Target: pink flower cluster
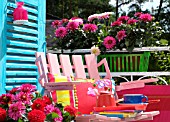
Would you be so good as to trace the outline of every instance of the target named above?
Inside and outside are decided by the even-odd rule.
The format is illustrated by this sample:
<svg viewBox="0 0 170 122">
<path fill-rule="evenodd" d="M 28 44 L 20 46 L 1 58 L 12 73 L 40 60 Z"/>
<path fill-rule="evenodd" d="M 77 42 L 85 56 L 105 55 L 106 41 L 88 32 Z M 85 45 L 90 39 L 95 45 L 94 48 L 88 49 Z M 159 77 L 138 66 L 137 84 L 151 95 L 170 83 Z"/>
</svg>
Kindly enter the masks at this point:
<svg viewBox="0 0 170 122">
<path fill-rule="evenodd" d="M 52 26 L 56 28 L 57 28 L 55 32 L 56 37 L 59 38 L 63 39 L 69 32 L 70 31 L 74 32 L 74 31 L 79 29 L 79 26 L 83 24 L 83 20 L 82 19 L 77 17 L 72 17 L 74 18 L 71 18 L 68 22 L 67 19 L 62 19 L 61 21 L 57 20 L 53 22 L 52 21 Z M 83 26 L 83 30 L 89 32 L 96 32 L 97 28 L 98 29 L 97 25 L 93 24 L 84 24 Z M 62 26 L 62 24 L 65 24 L 63 23 L 67 23 L 66 27 Z"/>
<path fill-rule="evenodd" d="M 120 17 L 115 21 L 111 23 L 111 27 L 114 28 L 120 27 L 120 28 L 126 25 L 133 25 L 139 22 L 148 22 L 152 21 L 152 16 L 149 14 L 144 14 L 140 12 L 136 13 L 135 15 L 138 19 L 131 18 L 127 16 L 122 16 Z M 103 45 L 108 49 L 110 49 L 114 47 L 115 45 L 116 47 L 116 40 L 117 37 L 118 42 L 119 42 L 127 37 L 127 33 L 125 28 L 125 30 L 123 29 L 124 30 L 119 30 L 116 35 L 116 37 L 115 39 L 112 35 L 110 36 L 108 36 L 104 38 Z"/>
<path fill-rule="evenodd" d="M 43 122 L 47 119 L 45 115 L 54 114 L 58 116 L 54 117 L 53 116 L 53 120 L 47 120 L 49 121 L 58 122 L 62 122 L 63 118 L 62 113 L 59 108 L 54 105 L 53 104 L 50 98 L 46 96 L 40 96 L 40 94 L 34 90 L 36 90 L 36 87 L 30 84 L 24 84 L 17 88 L 13 88 L 10 92 L 6 94 L 2 94 L 0 97 L 0 122 L 1 120 L 5 121 L 9 121 L 6 119 L 11 119 L 14 121 L 18 121 L 20 118 L 20 121 L 25 121 L 23 115 L 24 116 L 26 116 L 28 120 L 25 120 L 27 121 L 29 120 L 31 122 Z M 5 114 L 4 112 L 5 110 Z"/>
</svg>

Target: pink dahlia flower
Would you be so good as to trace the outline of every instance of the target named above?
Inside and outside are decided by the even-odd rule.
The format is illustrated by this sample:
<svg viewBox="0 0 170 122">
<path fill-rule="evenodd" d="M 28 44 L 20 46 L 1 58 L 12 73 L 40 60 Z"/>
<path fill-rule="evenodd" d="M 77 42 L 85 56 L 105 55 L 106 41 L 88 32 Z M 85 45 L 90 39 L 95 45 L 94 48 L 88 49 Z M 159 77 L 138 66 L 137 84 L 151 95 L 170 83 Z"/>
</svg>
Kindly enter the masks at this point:
<svg viewBox="0 0 170 122">
<path fill-rule="evenodd" d="M 126 21 L 130 18 L 127 16 L 122 16 L 118 18 L 117 21 L 123 21 L 121 22 Z"/>
<path fill-rule="evenodd" d="M 83 27 L 84 32 L 85 31 L 92 32 L 97 32 L 95 31 L 99 28 L 94 24 L 85 24 Z"/>
<path fill-rule="evenodd" d="M 133 19 L 129 19 L 127 23 L 128 24 L 134 24 L 139 20 Z"/>
<path fill-rule="evenodd" d="M 58 114 L 58 117 L 54 118 L 54 122 L 61 121 L 62 121 L 63 118 L 62 117 L 60 109 L 59 110 L 56 106 L 55 108 L 51 103 L 51 105 L 47 105 L 44 109 L 44 111 L 46 115 L 51 113 L 54 112 Z"/>
<path fill-rule="evenodd" d="M 56 21 L 53 21 L 51 26 L 55 28 L 59 26 L 61 26 L 61 22 L 58 20 L 54 20 Z"/>
<path fill-rule="evenodd" d="M 44 111 L 46 115 L 52 112 L 53 112 L 55 107 L 51 104 L 52 105 L 47 105 L 44 109 Z"/>
<path fill-rule="evenodd" d="M 122 21 L 114 21 L 116 22 L 112 22 L 111 25 L 112 26 L 120 26 L 122 23 Z"/>
<path fill-rule="evenodd" d="M 73 31 L 78 29 L 79 25 L 79 24 L 80 23 L 76 22 L 72 21 L 74 22 L 69 22 L 67 25 L 67 29 Z"/>
<path fill-rule="evenodd" d="M 116 44 L 116 42 L 115 38 L 114 38 L 110 36 L 106 36 L 108 37 L 104 38 L 104 42 L 103 43 L 106 48 L 109 49 L 113 48 Z"/>
<path fill-rule="evenodd" d="M 35 86 L 31 84 L 25 84 L 21 85 L 18 89 L 19 90 L 26 93 L 34 92 L 36 90 L 36 86 Z"/>
<path fill-rule="evenodd" d="M 90 15 L 88 18 L 89 23 L 90 22 L 94 20 L 92 19 L 97 19 L 99 15 L 100 14 L 92 14 L 94 15 Z"/>
<path fill-rule="evenodd" d="M 59 27 L 55 32 L 56 37 L 63 38 L 67 35 L 67 29 L 64 27 Z"/>
<path fill-rule="evenodd" d="M 0 104 L 3 105 L 7 105 L 11 103 L 13 98 L 13 95 L 8 93 L 6 94 L 2 94 L 0 97 Z"/>
<path fill-rule="evenodd" d="M 64 18 L 63 20 L 62 18 L 62 23 L 65 23 L 69 21 L 68 19 Z"/>
<path fill-rule="evenodd" d="M 149 22 L 152 21 L 152 16 L 149 14 L 141 14 L 139 18 L 141 18 L 139 19 L 145 22 Z"/>
<path fill-rule="evenodd" d="M 14 101 L 18 101 L 22 102 L 27 105 L 30 105 L 31 103 L 31 99 L 32 99 L 30 95 L 30 93 L 27 93 L 22 92 L 18 93 L 15 97 Z"/>
<path fill-rule="evenodd" d="M 71 22 L 76 22 L 80 25 L 83 24 L 83 19 L 82 19 L 78 17 L 74 17 L 69 20 Z"/>
<path fill-rule="evenodd" d="M 124 30 L 122 30 L 117 33 L 117 37 L 119 41 L 123 39 L 125 36 L 126 38 L 126 34 Z"/>
<path fill-rule="evenodd" d="M 140 17 L 140 15 L 144 13 L 141 12 L 138 12 L 134 14 L 134 16 L 139 17 Z"/>
<path fill-rule="evenodd" d="M 21 103 L 23 102 L 17 102 L 15 103 L 10 105 L 9 108 L 8 113 L 10 118 L 14 119 L 12 120 L 17 120 L 23 116 L 21 115 L 26 113 L 25 112 L 26 107 Z"/>
</svg>

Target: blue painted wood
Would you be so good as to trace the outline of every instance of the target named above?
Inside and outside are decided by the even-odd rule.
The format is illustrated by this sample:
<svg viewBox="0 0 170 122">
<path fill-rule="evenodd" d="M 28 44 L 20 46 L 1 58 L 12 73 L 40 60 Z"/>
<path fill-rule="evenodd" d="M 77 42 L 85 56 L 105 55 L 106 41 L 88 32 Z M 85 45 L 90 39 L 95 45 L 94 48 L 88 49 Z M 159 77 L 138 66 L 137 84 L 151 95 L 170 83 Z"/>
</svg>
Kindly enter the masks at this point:
<svg viewBox="0 0 170 122">
<path fill-rule="evenodd" d="M 6 36 L 14 38 L 20 38 L 33 41 L 37 41 L 38 39 L 38 38 L 34 36 L 30 36 L 19 34 L 17 34 L 8 32 L 7 31 Z"/>
<path fill-rule="evenodd" d="M 8 48 L 7 51 L 7 53 L 15 53 L 19 54 L 32 55 L 34 56 L 36 51 L 34 50 L 30 50 L 26 49 L 28 50 L 24 49 L 26 50 L 22 49 L 12 48 Z"/>
<path fill-rule="evenodd" d="M 22 61 L 25 62 L 23 61 L 35 62 L 35 59 L 37 58 L 33 57 L 28 57 L 24 56 L 20 57 L 22 56 L 17 56 L 7 55 L 6 58 L 6 60 L 12 60 L 16 61 L 14 60 L 18 61 Z"/>
<path fill-rule="evenodd" d="M 7 25 L 7 29 L 10 30 L 19 31 L 20 32 L 24 32 L 37 35 L 38 34 L 38 30 L 33 29 L 29 29 L 25 27 L 20 27 L 13 25 Z"/>
<path fill-rule="evenodd" d="M 38 10 L 39 14 L 38 13 L 39 17 L 38 20 L 38 24 L 39 36 L 38 34 L 39 41 L 38 39 L 39 45 L 38 43 L 39 46 L 37 51 L 42 52 L 42 51 L 45 52 L 46 51 L 46 47 L 45 32 L 45 26 L 43 25 L 47 22 L 45 21 L 46 19 L 46 14 L 43 13 L 46 13 L 46 0 L 38 0 L 38 6 L 39 6 Z M 37 83 L 37 86 L 40 91 L 42 89 L 39 83 Z"/>
<path fill-rule="evenodd" d="M 8 68 L 16 68 L 21 69 L 25 68 L 30 69 L 37 69 L 37 68 L 34 64 L 22 63 L 21 65 L 21 61 L 20 63 L 7 63 L 6 66 Z"/>
<path fill-rule="evenodd" d="M 38 49 L 38 45 L 34 43 L 28 42 L 22 42 L 18 40 L 7 40 L 7 45 L 20 47 L 23 48 L 23 47 L 36 49 L 37 47 Z"/>
<path fill-rule="evenodd" d="M 5 73 L 6 69 L 6 43 L 5 39 L 6 41 L 6 35 L 5 37 L 6 30 L 5 32 L 6 28 L 5 27 L 6 23 L 5 19 L 7 15 L 3 12 L 5 11 L 7 4 L 7 0 L 0 0 L 0 7 L 1 5 L 0 10 L 0 21 L 1 19 L 0 24 L 0 94 L 5 93 L 5 87 L 6 83 L 5 85 L 6 77 L 6 71 Z"/>
<path fill-rule="evenodd" d="M 6 71 L 6 75 L 9 76 L 37 76 L 39 74 L 35 71 L 17 71 L 14 70 L 10 71 Z"/>
<path fill-rule="evenodd" d="M 0 40 L 0 58 L 3 60 L 0 60 L 0 95 L 5 92 L 12 89 L 12 88 L 17 87 L 24 83 L 30 83 L 36 85 L 39 90 L 41 90 L 41 88 L 38 82 L 38 73 L 37 68 L 35 65 L 35 52 L 38 51 L 45 51 L 46 47 L 45 34 L 45 11 L 46 1 L 44 0 L 21 0 L 25 2 L 24 6 L 28 12 L 28 16 L 29 22 L 22 25 L 17 25 L 13 24 L 13 12 L 16 7 L 16 4 L 14 0 L 5 0 L 5 3 L 4 1 L 0 1 L 0 5 L 2 6 L 2 10 L 0 7 L 0 15 L 4 15 L 0 16 L 0 20 L 3 22 L 0 21 Z"/>
<path fill-rule="evenodd" d="M 6 83 L 29 83 L 27 82 L 32 83 L 36 83 L 37 81 L 37 79 L 35 78 L 9 78 L 11 79 L 7 79 Z"/>
</svg>

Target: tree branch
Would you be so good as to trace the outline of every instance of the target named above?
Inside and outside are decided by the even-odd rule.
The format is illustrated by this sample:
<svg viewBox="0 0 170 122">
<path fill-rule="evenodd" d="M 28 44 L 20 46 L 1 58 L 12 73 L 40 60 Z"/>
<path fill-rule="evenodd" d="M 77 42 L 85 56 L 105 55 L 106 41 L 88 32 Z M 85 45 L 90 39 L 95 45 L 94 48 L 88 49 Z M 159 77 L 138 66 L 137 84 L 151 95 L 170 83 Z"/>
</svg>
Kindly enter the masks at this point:
<svg viewBox="0 0 170 122">
<path fill-rule="evenodd" d="M 129 1 L 122 3 L 118 5 L 118 8 L 122 6 L 122 5 L 129 4 L 131 2 Z"/>
</svg>

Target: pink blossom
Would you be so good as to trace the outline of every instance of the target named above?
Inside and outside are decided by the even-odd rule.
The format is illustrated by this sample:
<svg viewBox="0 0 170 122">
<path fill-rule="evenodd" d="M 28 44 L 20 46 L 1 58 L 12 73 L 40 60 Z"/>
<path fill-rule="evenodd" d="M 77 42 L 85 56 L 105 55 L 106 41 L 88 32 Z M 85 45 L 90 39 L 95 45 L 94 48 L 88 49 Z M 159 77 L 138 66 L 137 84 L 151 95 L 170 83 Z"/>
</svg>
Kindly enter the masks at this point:
<svg viewBox="0 0 170 122">
<path fill-rule="evenodd" d="M 58 20 L 56 20 L 52 22 L 52 27 L 56 28 L 57 27 L 61 25 L 61 22 Z"/>
<path fill-rule="evenodd" d="M 19 92 L 15 97 L 14 101 L 18 101 L 22 102 L 27 105 L 30 105 L 31 103 L 31 98 L 32 100 L 31 95 L 30 93 Z"/>
<path fill-rule="evenodd" d="M 114 21 L 116 22 L 112 22 L 111 25 L 112 26 L 120 26 L 122 23 L 122 21 Z"/>
<path fill-rule="evenodd" d="M 89 23 L 90 22 L 94 20 L 92 19 L 97 19 L 99 15 L 97 14 L 92 14 L 94 15 L 90 15 L 88 18 Z"/>
<path fill-rule="evenodd" d="M 79 23 L 74 21 L 70 22 L 67 24 L 67 29 L 73 31 L 78 29 L 79 25 Z"/>
<path fill-rule="evenodd" d="M 96 32 L 97 28 L 98 29 L 96 25 L 94 24 L 86 24 L 83 26 L 83 30 L 86 31 L 92 32 Z"/>
<path fill-rule="evenodd" d="M 9 112 L 9 117 L 13 119 L 13 120 L 17 120 L 23 116 L 21 115 L 26 113 L 25 112 L 26 107 L 21 103 L 23 102 L 17 102 L 15 103 L 10 105 L 9 107 L 8 114 Z"/>
<path fill-rule="evenodd" d="M 104 38 L 104 42 L 103 43 L 106 48 L 109 49 L 113 48 L 116 44 L 116 42 L 115 38 L 114 38 L 110 36 L 106 36 L 108 37 Z"/>
<path fill-rule="evenodd" d="M 34 92 L 36 90 L 36 86 L 35 86 L 31 84 L 25 84 L 21 85 L 18 89 L 19 90 L 26 93 Z"/>
<path fill-rule="evenodd" d="M 62 23 L 65 23 L 69 21 L 68 19 L 64 18 L 63 20 L 62 18 Z"/>
<path fill-rule="evenodd" d="M 80 25 L 83 24 L 83 19 L 82 19 L 78 17 L 73 17 L 68 21 L 72 22 L 76 22 Z"/>
<path fill-rule="evenodd" d="M 45 114 L 48 114 L 54 111 L 54 107 L 51 103 L 51 105 L 47 105 L 44 109 Z"/>
<path fill-rule="evenodd" d="M 117 37 L 119 41 L 123 39 L 125 36 L 126 38 L 126 34 L 124 30 L 122 30 L 117 33 Z"/>
<path fill-rule="evenodd" d="M 99 21 L 101 19 L 108 19 L 109 18 L 109 14 L 105 13 L 103 13 L 99 15 L 98 17 Z"/>
<path fill-rule="evenodd" d="M 134 14 L 134 16 L 139 17 L 140 17 L 140 15 L 144 13 L 141 12 L 138 12 Z"/>
<path fill-rule="evenodd" d="M 139 20 L 133 19 L 129 19 L 127 23 L 128 24 L 134 24 Z"/>
<path fill-rule="evenodd" d="M 64 27 L 59 27 L 55 32 L 56 37 L 63 38 L 67 35 L 67 29 Z"/>
<path fill-rule="evenodd" d="M 139 18 L 141 18 L 139 19 L 145 22 L 149 22 L 152 21 L 152 16 L 149 14 L 141 14 Z"/>
<path fill-rule="evenodd" d="M 128 20 L 130 18 L 127 16 L 122 16 L 118 18 L 117 21 L 122 21 L 123 22 Z"/>
</svg>

